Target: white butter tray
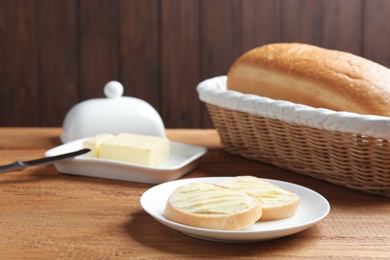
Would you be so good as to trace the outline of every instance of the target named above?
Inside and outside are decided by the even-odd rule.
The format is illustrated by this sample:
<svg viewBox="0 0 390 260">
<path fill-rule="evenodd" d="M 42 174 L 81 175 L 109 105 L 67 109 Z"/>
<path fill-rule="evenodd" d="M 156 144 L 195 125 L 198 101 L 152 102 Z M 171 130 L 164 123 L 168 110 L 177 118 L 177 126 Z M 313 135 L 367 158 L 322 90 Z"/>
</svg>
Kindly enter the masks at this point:
<svg viewBox="0 0 390 260">
<path fill-rule="evenodd" d="M 175 142 L 171 142 L 170 154 L 167 162 L 157 167 L 151 167 L 111 160 L 95 158 L 90 158 L 79 156 L 72 159 L 61 161 L 54 163 L 57 170 L 62 173 L 66 174 L 102 178 L 118 180 L 153 184 L 157 184 L 177 179 L 193 170 L 196 166 L 199 158 L 203 156 L 208 150 L 204 147 Z M 56 147 L 49 150 L 44 154 L 47 157 L 53 156 L 82 149 L 83 141 L 89 138 L 82 138 Z"/>
</svg>

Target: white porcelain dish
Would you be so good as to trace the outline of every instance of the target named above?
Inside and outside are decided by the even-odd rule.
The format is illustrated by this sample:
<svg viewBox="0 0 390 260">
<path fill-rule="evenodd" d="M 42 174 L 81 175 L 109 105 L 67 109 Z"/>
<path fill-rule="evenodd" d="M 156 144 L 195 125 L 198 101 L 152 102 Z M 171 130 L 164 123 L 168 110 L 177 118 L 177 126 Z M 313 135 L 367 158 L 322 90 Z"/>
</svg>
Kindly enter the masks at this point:
<svg viewBox="0 0 390 260">
<path fill-rule="evenodd" d="M 265 179 L 300 196 L 301 201 L 296 214 L 290 218 L 276 221 L 258 222 L 245 229 L 237 231 L 227 231 L 206 229 L 193 227 L 180 224 L 167 220 L 163 215 L 163 211 L 168 198 L 173 191 L 178 187 L 186 183 L 193 182 L 207 182 L 216 183 L 230 177 L 210 177 L 208 178 L 203 178 L 176 180 L 155 186 L 145 192 L 141 197 L 140 202 L 144 210 L 159 222 L 171 228 L 187 235 L 201 239 L 222 242 L 242 243 L 247 242 L 256 242 L 270 240 L 290 235 L 305 230 L 320 221 L 327 216 L 330 210 L 330 206 L 327 200 L 323 196 L 312 190 L 302 186 L 287 182 Z"/>
<path fill-rule="evenodd" d="M 196 167 L 198 159 L 206 153 L 207 149 L 204 147 L 175 142 L 171 142 L 170 155 L 167 162 L 157 167 L 150 167 L 117 161 L 94 158 L 88 158 L 81 156 L 68 160 L 61 161 L 53 163 L 59 172 L 67 174 L 86 176 L 118 180 L 153 184 L 157 184 L 174 180 L 184 175 L 192 170 Z M 47 157 L 82 149 L 83 141 L 88 138 L 83 138 L 78 140 L 72 141 L 46 151 L 45 156 Z"/>
</svg>

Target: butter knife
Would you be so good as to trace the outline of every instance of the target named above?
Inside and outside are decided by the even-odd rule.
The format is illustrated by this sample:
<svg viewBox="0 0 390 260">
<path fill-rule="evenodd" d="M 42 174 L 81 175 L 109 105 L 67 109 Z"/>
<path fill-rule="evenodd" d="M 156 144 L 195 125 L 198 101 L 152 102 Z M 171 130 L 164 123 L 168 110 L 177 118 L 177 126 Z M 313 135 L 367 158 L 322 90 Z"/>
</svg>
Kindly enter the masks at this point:
<svg viewBox="0 0 390 260">
<path fill-rule="evenodd" d="M 5 173 L 5 172 L 21 170 L 27 167 L 40 165 L 47 164 L 55 162 L 72 158 L 76 156 L 84 154 L 92 150 L 86 148 L 80 150 L 68 153 L 38 159 L 26 161 L 17 161 L 13 163 L 6 165 L 0 166 L 0 173 Z"/>
</svg>

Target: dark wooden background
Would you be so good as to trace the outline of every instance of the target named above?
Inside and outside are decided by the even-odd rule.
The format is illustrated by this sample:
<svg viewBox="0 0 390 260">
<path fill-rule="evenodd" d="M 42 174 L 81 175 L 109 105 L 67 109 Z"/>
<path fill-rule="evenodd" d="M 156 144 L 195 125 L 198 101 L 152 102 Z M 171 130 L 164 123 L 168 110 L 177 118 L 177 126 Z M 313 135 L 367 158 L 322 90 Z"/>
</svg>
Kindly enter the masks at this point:
<svg viewBox="0 0 390 260">
<path fill-rule="evenodd" d="M 199 101 L 195 87 L 201 80 L 225 74 L 232 63 L 243 52 L 260 45 L 273 42 L 303 42 L 354 53 L 390 67 L 390 0 L 144 0 L 0 0 L 0 126 L 61 126 L 66 113 L 74 104 L 87 99 L 103 97 L 103 85 L 110 80 L 117 80 L 123 83 L 126 96 L 134 96 L 145 100 L 155 107 L 164 120 L 166 127 L 175 128 L 208 128 L 212 125 L 204 105 Z"/>
</svg>

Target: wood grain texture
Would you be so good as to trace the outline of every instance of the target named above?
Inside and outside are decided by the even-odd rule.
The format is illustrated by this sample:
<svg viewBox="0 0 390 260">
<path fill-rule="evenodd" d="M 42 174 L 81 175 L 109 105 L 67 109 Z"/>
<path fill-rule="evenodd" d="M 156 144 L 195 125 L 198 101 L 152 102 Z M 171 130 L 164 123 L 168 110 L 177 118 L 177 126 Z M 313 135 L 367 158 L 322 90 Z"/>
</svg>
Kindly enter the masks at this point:
<svg viewBox="0 0 390 260">
<path fill-rule="evenodd" d="M 161 96 L 160 73 L 159 68 L 161 60 L 161 53 L 159 33 L 160 33 L 160 15 L 159 2 L 156 0 L 141 0 L 131 1 L 123 0 L 119 2 L 120 11 L 119 15 L 120 41 L 118 46 L 120 53 L 119 63 L 120 65 L 120 77 L 125 89 L 124 95 L 140 98 L 146 101 L 161 112 Z"/>
<path fill-rule="evenodd" d="M 305 231 L 283 238 L 264 242 L 236 244 L 211 242 L 189 237 L 162 225 L 144 211 L 139 202 L 141 194 L 154 185 L 65 175 L 60 173 L 51 165 L 36 167 L 0 175 L 0 259 L 50 259 L 59 258 L 88 259 L 210 259 L 295 259 L 388 259 L 390 255 L 388 248 L 390 238 L 389 229 L 390 199 L 375 196 L 347 189 L 269 165 L 259 163 L 228 154 L 221 148 L 217 132 L 213 130 L 168 129 L 167 136 L 174 141 L 203 145 L 209 148 L 208 153 L 200 160 L 196 169 L 182 178 L 233 176 L 245 174 L 291 182 L 308 187 L 323 195 L 331 203 L 331 212 L 325 219 Z M 61 128 L 0 128 L 0 164 L 22 158 L 40 157 L 49 148 L 58 145 Z"/>
<path fill-rule="evenodd" d="M 35 52 L 37 46 L 35 41 L 36 29 L 35 22 L 34 5 L 28 2 L 20 0 L 16 1 L 9 0 L 7 1 L 0 1 L 0 29 L 1 33 L 0 42 L 0 112 L 0 125 L 33 125 L 39 123 L 39 95 L 40 89 L 38 85 L 38 71 L 37 56 Z"/>
<path fill-rule="evenodd" d="M 374 0 L 365 2 L 365 8 L 364 41 L 364 55 L 368 58 L 381 64 L 389 67 L 390 61 L 390 54 L 388 50 L 381 48 L 388 48 L 390 45 L 390 38 L 386 37 L 390 35 L 390 24 L 384 21 L 388 19 L 389 15 L 388 9 L 390 8 L 390 2 L 385 0 Z"/>
<path fill-rule="evenodd" d="M 241 10 L 240 1 L 234 0 L 208 0 L 202 2 L 201 17 L 200 21 L 202 34 L 201 40 L 201 76 L 202 80 L 222 75 L 226 75 L 229 68 L 234 61 L 240 54 L 240 38 L 238 37 L 240 30 L 240 20 L 241 16 L 240 11 Z M 202 103 L 202 117 L 203 121 L 201 125 L 209 128 L 213 126 L 211 119 L 204 105 Z"/>
<path fill-rule="evenodd" d="M 242 19 L 240 31 L 240 36 L 241 46 L 240 53 L 243 53 L 253 48 L 272 42 L 279 42 L 282 38 L 281 28 L 282 22 L 281 5 L 282 1 L 278 0 L 246 0 L 242 2 L 241 15 Z"/>
<path fill-rule="evenodd" d="M 71 107 L 84 100 L 104 97 L 103 88 L 108 81 L 115 80 L 122 82 L 125 95 L 143 99 L 151 104 L 160 114 L 167 127 L 206 128 L 213 127 L 209 114 L 199 99 L 195 89 L 199 81 L 226 73 L 231 63 L 245 51 L 264 44 L 276 42 L 302 42 L 350 52 L 373 60 L 390 68 L 390 58 L 387 51 L 390 40 L 389 26 L 387 20 L 390 4 L 385 0 L 189 0 L 117 0 L 0 0 L 0 110 L 5 112 L 0 114 L 0 126 L 61 126 L 66 113 Z"/>
<path fill-rule="evenodd" d="M 322 44 L 331 49 L 335 49 L 352 53 L 357 55 L 361 54 L 363 50 L 364 18 L 364 10 L 363 1 L 349 0 L 340 1 L 338 0 L 327 0 L 323 7 L 323 20 L 324 25 L 322 31 Z"/>
<path fill-rule="evenodd" d="M 306 0 L 291 0 L 287 1 L 283 1 L 282 6 L 282 13 L 281 17 L 282 21 L 281 27 L 282 35 L 282 42 L 302 42 L 315 45 L 321 45 L 321 41 L 320 34 L 322 26 L 322 3 L 327 1 L 320 0 L 316 1 Z"/>
<path fill-rule="evenodd" d="M 38 72 L 38 88 L 36 94 L 39 98 L 39 110 L 36 111 L 39 117 L 38 125 L 56 126 L 60 118 L 64 118 L 67 111 L 79 98 L 77 79 L 78 75 L 77 47 L 76 28 L 76 10 L 73 2 L 64 0 L 56 1 L 47 0 L 27 2 L 35 5 L 35 17 L 37 25 L 36 32 L 36 49 Z M 29 107 L 28 102 L 25 106 Z"/>
<path fill-rule="evenodd" d="M 199 76 L 199 1 L 193 0 L 184 1 L 178 0 L 167 0 L 161 2 L 161 85 L 162 89 L 161 96 L 163 101 L 161 111 L 164 116 L 166 127 L 177 127 L 182 128 L 188 125 L 194 125 L 199 124 L 199 104 L 195 88 L 198 82 Z"/>
<path fill-rule="evenodd" d="M 80 88 L 78 89 L 81 100 L 92 98 L 104 97 L 103 90 L 106 83 L 112 80 L 119 80 L 119 59 L 120 49 L 118 48 L 119 42 L 120 29 L 117 25 L 118 13 L 118 1 L 90 0 L 87 0 L 78 2 L 78 16 L 77 14 L 78 24 L 77 37 L 79 46 L 78 55 L 79 70 L 80 72 L 77 83 Z"/>
</svg>

